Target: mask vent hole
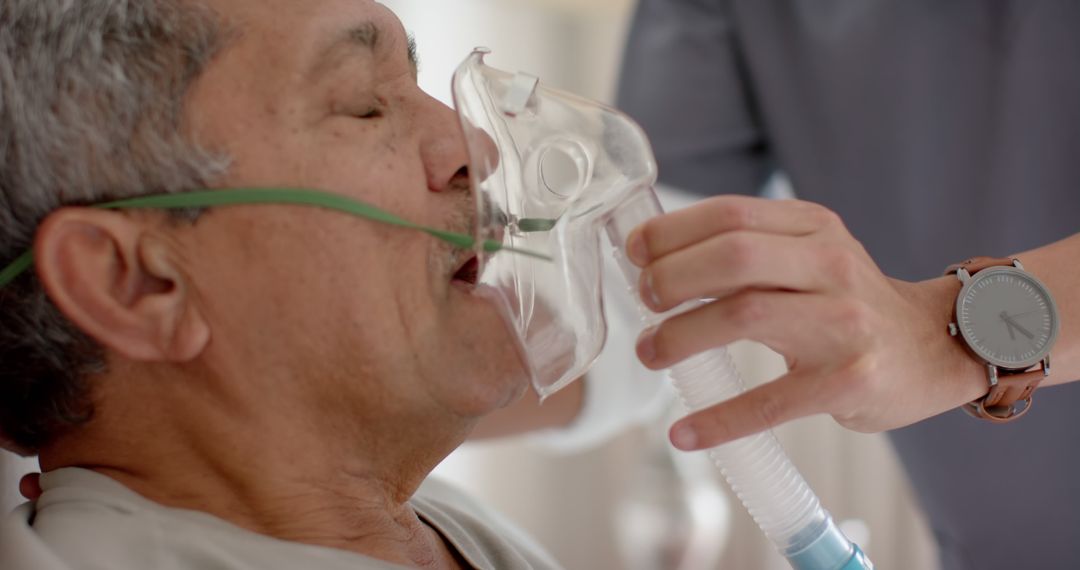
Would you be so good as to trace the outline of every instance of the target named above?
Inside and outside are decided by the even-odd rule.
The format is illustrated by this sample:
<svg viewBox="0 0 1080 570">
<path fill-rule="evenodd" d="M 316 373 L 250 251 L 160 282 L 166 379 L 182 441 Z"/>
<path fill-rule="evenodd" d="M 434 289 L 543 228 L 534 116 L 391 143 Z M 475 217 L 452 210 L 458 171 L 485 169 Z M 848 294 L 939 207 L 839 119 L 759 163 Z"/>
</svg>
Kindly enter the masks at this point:
<svg viewBox="0 0 1080 570">
<path fill-rule="evenodd" d="M 572 198 L 579 192 L 584 185 L 584 168 L 583 159 L 580 155 L 580 150 L 574 146 L 555 145 L 544 150 L 540 160 L 540 172 L 541 180 L 546 189 L 560 198 Z"/>
</svg>

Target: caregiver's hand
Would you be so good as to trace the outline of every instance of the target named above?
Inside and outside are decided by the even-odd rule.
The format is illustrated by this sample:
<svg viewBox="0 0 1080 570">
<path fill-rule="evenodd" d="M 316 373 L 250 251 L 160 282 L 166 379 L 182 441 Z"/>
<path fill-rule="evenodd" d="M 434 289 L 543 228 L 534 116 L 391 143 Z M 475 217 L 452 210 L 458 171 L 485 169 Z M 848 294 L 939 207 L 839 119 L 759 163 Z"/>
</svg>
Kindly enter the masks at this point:
<svg viewBox="0 0 1080 570">
<path fill-rule="evenodd" d="M 945 332 L 960 285 L 954 277 L 910 284 L 885 277 L 835 213 L 813 203 L 724 196 L 708 200 L 690 208 L 651 220 L 633 232 L 626 247 L 632 260 L 643 269 L 641 290 L 644 301 L 659 313 L 696 298 L 716 298 L 713 302 L 676 317 L 641 335 L 637 350 L 639 358 L 651 369 L 665 368 L 702 351 L 744 338 L 761 342 L 787 358 L 789 374 L 734 399 L 689 416 L 672 426 L 671 439 L 677 447 L 687 450 L 712 447 L 808 415 L 828 413 L 846 428 L 869 432 L 900 427 L 956 407 L 987 393 L 985 375 L 975 361 Z"/>
</svg>

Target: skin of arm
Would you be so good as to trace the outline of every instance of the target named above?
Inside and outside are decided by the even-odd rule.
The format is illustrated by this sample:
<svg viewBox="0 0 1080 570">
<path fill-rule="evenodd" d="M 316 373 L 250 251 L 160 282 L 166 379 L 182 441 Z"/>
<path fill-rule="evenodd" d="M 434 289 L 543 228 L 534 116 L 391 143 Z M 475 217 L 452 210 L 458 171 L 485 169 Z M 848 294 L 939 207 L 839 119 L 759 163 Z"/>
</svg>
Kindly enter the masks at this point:
<svg viewBox="0 0 1080 570">
<path fill-rule="evenodd" d="M 741 339 L 760 341 L 787 358 L 789 374 L 736 398 L 682 419 L 671 428 L 672 443 L 684 450 L 706 449 L 809 415 L 827 413 L 845 427 L 868 433 L 902 427 L 963 405 L 988 392 L 985 368 L 946 332 L 961 284 L 950 276 L 915 283 L 886 278 L 836 214 L 819 205 L 800 201 L 775 201 L 723 195 L 682 211 L 650 220 L 631 235 L 627 246 L 631 259 L 643 269 L 641 289 L 643 301 L 659 313 L 699 297 L 716 299 L 700 308 L 672 318 L 640 335 L 637 355 L 650 369 L 666 368 L 694 354 Z M 1018 255 L 1029 272 L 1043 280 L 1057 300 L 1062 327 L 1053 351 L 1054 367 L 1044 386 L 1080 379 L 1080 291 L 1080 268 L 1073 262 L 1080 253 L 1079 235 Z"/>
</svg>

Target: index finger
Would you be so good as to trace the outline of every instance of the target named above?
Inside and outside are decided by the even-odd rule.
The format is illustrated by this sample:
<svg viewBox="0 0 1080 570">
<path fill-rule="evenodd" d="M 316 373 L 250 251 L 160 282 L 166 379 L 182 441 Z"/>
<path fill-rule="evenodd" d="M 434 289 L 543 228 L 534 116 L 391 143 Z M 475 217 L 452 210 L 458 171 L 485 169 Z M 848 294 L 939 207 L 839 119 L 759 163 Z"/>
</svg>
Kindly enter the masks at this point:
<svg viewBox="0 0 1080 570">
<path fill-rule="evenodd" d="M 823 412 L 817 399 L 820 395 L 809 379 L 800 377 L 796 374 L 789 374 L 778 379 L 755 388 L 731 399 L 696 412 L 674 424 L 670 431 L 670 439 L 677 448 L 686 451 L 708 449 L 762 432 L 792 420 Z"/>
<path fill-rule="evenodd" d="M 821 230 L 833 221 L 836 215 L 818 204 L 796 200 L 774 200 L 741 196 L 720 196 L 710 198 L 690 207 L 652 219 L 634 230 L 628 238 L 627 251 L 632 262 L 643 267 L 656 259 L 677 251 L 721 233 L 748 230 L 757 232 L 796 236 L 808 235 Z"/>
</svg>

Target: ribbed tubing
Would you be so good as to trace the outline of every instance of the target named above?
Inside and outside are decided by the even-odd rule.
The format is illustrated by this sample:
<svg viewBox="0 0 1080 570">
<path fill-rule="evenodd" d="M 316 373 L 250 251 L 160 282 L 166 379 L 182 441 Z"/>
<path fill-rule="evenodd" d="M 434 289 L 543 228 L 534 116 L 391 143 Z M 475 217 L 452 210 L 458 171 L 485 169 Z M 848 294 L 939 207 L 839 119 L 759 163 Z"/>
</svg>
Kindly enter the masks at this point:
<svg viewBox="0 0 1080 570">
<path fill-rule="evenodd" d="M 818 537 L 807 535 L 806 530 L 819 526 L 824 530 L 828 517 L 818 498 L 786 455 L 771 430 L 710 449 L 709 454 L 736 495 L 761 529 L 782 553 L 800 550 Z M 673 367 L 668 373 L 683 404 L 690 411 L 697 411 L 737 396 L 746 389 L 727 348 L 718 348 L 693 357 Z"/>
</svg>

